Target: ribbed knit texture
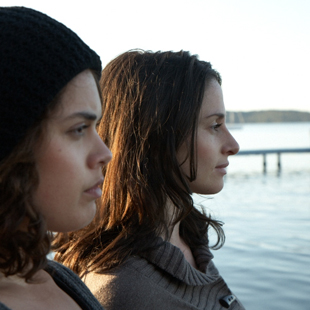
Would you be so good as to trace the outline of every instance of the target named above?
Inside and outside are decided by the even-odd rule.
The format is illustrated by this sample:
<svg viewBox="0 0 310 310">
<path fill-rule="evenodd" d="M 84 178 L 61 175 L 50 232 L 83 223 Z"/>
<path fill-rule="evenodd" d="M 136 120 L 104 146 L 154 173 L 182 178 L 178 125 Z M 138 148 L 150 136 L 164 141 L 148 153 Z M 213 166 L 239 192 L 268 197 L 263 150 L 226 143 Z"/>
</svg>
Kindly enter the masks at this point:
<svg viewBox="0 0 310 310">
<path fill-rule="evenodd" d="M 88 274 L 84 280 L 87 285 L 106 310 L 122 310 L 135 309 L 159 310 L 186 309 L 213 310 L 226 309 L 220 305 L 219 301 L 222 297 L 233 294 L 232 293 L 214 265 L 212 260 L 213 256 L 206 245 L 192 251 L 199 271 L 192 267 L 185 259 L 183 254 L 180 249 L 165 241 L 160 247 L 155 250 L 149 252 L 142 257 L 131 257 L 122 265 L 108 272 L 101 274 Z M 244 308 L 237 298 L 228 309 L 235 310 L 244 310 Z"/>
<path fill-rule="evenodd" d="M 101 69 L 101 62 L 99 56 L 93 51 L 73 32 L 62 24 L 42 13 L 28 8 L 20 7 L 0 7 L 0 161 L 5 158 L 24 137 L 28 129 L 41 117 L 47 106 L 67 83 L 78 74 L 86 69 L 93 69 L 100 77 Z"/>
<path fill-rule="evenodd" d="M 53 261 L 49 261 L 48 266 L 46 270 L 53 278 L 56 284 L 64 291 L 84 310 L 104 310 L 96 299 L 85 285 L 76 274 L 75 274 L 70 270 L 62 265 L 58 263 Z M 1 303 L 1 296 L 0 299 L 0 310 L 12 310 Z"/>
</svg>

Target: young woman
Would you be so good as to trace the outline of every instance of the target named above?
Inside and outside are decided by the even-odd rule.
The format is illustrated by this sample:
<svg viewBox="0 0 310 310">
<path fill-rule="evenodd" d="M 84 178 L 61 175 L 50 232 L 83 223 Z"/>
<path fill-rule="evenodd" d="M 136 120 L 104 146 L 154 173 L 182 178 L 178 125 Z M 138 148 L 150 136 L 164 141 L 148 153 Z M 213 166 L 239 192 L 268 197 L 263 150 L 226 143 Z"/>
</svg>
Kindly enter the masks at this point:
<svg viewBox="0 0 310 310">
<path fill-rule="evenodd" d="M 221 77 L 208 62 L 201 61 L 187 52 L 158 52 L 128 51 L 115 59 L 102 71 L 101 88 L 105 110 L 99 128 L 100 135 L 113 153 L 113 160 L 103 172 L 107 180 L 104 184 L 99 211 L 94 222 L 84 230 L 69 235 L 67 239 L 64 235 L 58 236 L 58 252 L 56 258 L 77 272 L 106 309 L 224 309 L 245 309 L 232 293 L 213 264 L 208 237 L 208 229 L 213 226 L 219 238 L 213 248 L 221 247 L 225 237 L 220 223 L 193 206 L 192 193 L 205 194 L 215 194 L 221 190 L 228 163 L 228 157 L 237 153 L 239 146 L 227 129 L 225 122 L 225 111 L 221 86 Z"/>
<path fill-rule="evenodd" d="M 99 303 L 84 284 L 73 272 L 57 263 L 47 260 L 47 255 L 50 251 L 52 236 L 51 232 L 69 232 L 82 228 L 91 222 L 96 212 L 95 200 L 101 196 L 100 187 L 103 181 L 102 169 L 111 159 L 110 151 L 97 134 L 96 125 L 102 114 L 102 106 L 97 81 L 101 72 L 101 64 L 99 56 L 93 51 L 74 33 L 63 25 L 42 13 L 23 7 L 0 7 L 0 137 L 0 310 L 37 309 L 103 309 Z"/>
</svg>

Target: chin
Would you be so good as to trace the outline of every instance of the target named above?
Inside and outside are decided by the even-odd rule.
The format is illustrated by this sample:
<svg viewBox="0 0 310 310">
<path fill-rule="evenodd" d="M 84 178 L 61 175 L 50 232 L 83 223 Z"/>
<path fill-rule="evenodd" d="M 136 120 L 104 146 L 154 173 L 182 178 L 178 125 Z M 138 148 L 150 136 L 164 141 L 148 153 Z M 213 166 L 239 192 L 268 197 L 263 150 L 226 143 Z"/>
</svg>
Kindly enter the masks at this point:
<svg viewBox="0 0 310 310">
<path fill-rule="evenodd" d="M 68 233 L 76 231 L 77 231 L 85 227 L 91 223 L 94 217 L 92 212 L 91 214 L 87 214 L 86 216 L 82 217 L 67 218 L 66 221 L 62 221 L 61 223 L 57 222 L 58 223 L 53 223 L 53 225 L 48 225 L 48 230 L 53 231 L 51 232 Z"/>
<path fill-rule="evenodd" d="M 219 193 L 223 188 L 223 184 L 217 186 L 207 187 L 208 188 L 203 187 L 194 189 L 193 192 L 197 194 L 206 195 L 211 195 Z"/>
</svg>

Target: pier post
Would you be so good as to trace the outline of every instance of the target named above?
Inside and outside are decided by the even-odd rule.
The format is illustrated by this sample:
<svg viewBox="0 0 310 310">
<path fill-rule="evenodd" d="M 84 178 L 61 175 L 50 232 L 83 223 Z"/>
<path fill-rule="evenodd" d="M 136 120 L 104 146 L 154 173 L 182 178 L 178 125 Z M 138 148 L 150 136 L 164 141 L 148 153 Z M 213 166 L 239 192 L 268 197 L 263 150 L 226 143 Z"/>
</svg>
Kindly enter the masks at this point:
<svg viewBox="0 0 310 310">
<path fill-rule="evenodd" d="M 263 172 L 266 173 L 266 165 L 267 167 L 266 158 L 266 153 L 263 153 Z"/>
<path fill-rule="evenodd" d="M 277 153 L 278 159 L 278 173 L 282 172 L 281 171 L 281 153 L 279 152 Z"/>
</svg>

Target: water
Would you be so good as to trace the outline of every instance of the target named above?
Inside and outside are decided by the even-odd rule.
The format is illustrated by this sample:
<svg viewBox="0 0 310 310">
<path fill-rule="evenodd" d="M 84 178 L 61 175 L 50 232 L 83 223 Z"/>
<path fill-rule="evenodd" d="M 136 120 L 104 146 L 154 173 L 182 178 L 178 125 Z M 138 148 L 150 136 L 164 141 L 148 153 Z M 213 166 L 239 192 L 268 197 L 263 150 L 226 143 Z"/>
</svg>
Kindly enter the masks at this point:
<svg viewBox="0 0 310 310">
<path fill-rule="evenodd" d="M 277 155 L 267 155 L 267 173 L 263 174 L 262 155 L 230 157 L 230 164 L 223 191 L 212 197 L 196 197 L 213 216 L 225 222 L 224 228 L 226 236 L 226 242 L 223 248 L 213 252 L 218 269 L 232 290 L 239 298 L 248 310 L 275 310 L 310 309 L 310 153 L 302 154 L 281 154 L 282 169 L 281 173 L 277 174 Z M 243 125 L 242 129 L 236 129 L 231 131 L 239 143 L 242 150 L 259 149 L 310 147 L 310 123 L 284 123 L 282 124 L 249 124 Z"/>
</svg>

